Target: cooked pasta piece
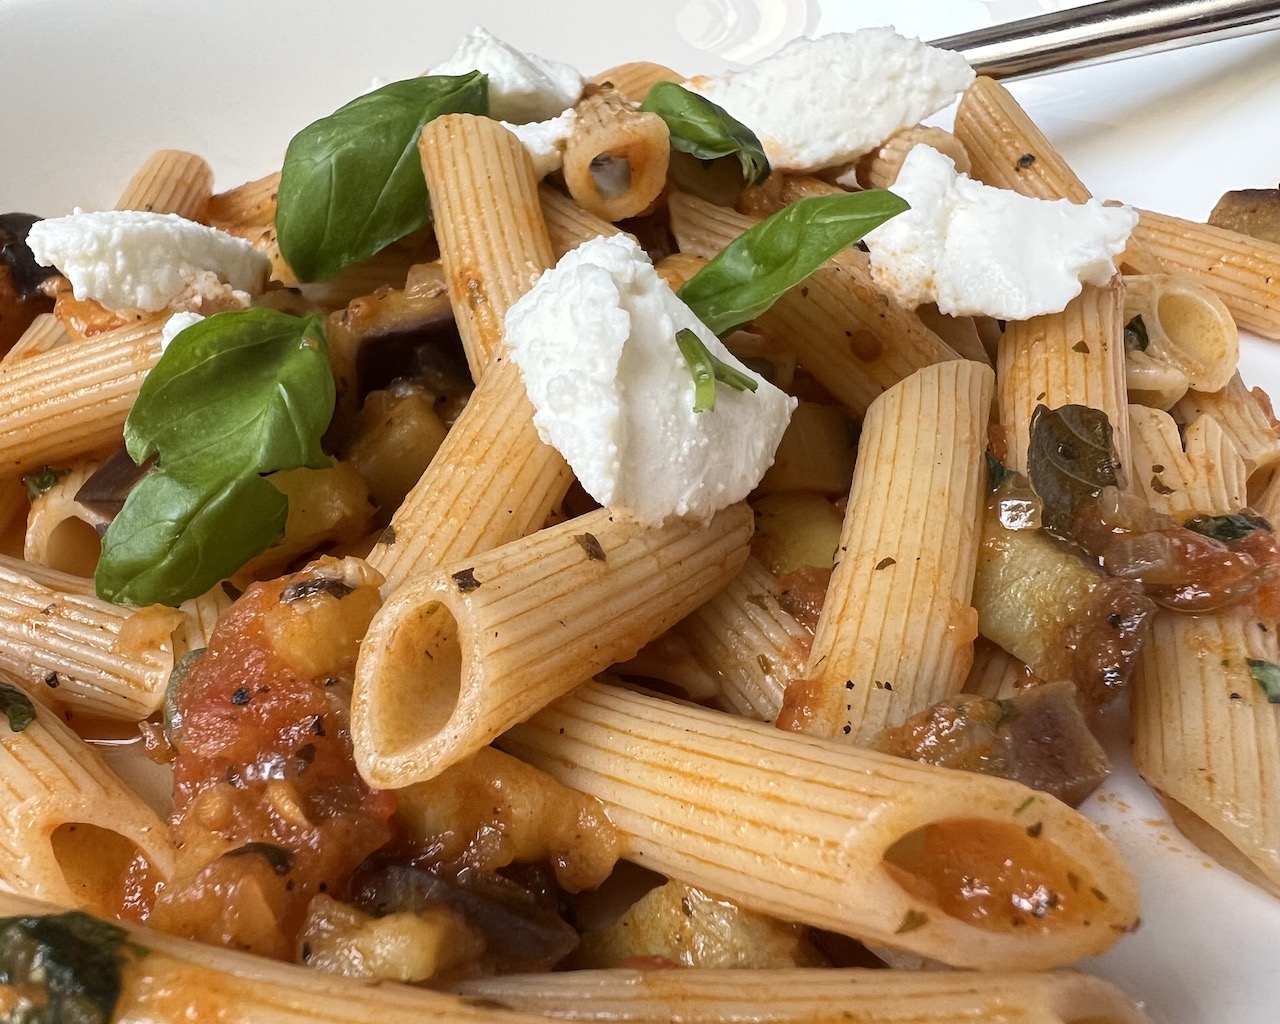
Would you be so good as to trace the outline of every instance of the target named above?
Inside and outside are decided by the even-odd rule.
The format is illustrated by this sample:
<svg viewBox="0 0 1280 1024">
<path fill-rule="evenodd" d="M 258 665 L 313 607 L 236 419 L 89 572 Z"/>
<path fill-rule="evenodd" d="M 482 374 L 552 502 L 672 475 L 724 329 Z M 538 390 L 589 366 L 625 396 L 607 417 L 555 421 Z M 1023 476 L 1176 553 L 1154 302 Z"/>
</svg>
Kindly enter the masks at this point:
<svg viewBox="0 0 1280 1024">
<path fill-rule="evenodd" d="M 1280 676 L 1280 649 L 1274 612 L 1267 612 L 1267 600 L 1256 597 L 1216 613 L 1196 615 L 1159 611 L 1133 681 L 1132 700 L 1135 766 L 1160 797 L 1176 826 L 1192 841 L 1229 868 L 1280 896 L 1280 705 L 1271 702 L 1271 681 Z M 1213 421 L 1205 418 L 1188 427 L 1185 453 L 1174 423 L 1161 413 L 1132 410 L 1148 422 L 1134 427 L 1135 458 L 1167 467 L 1159 476 L 1172 486 L 1149 489 L 1145 497 L 1155 509 L 1174 515 L 1236 513 L 1243 505 L 1243 463 Z"/>
<path fill-rule="evenodd" d="M 764 332 L 787 339 L 802 364 L 836 397 L 860 416 L 878 395 L 919 368 L 959 357 L 910 310 L 883 296 L 872 284 L 866 255 L 851 249 L 823 267 L 803 283 L 782 296 L 758 321 Z M 756 222 L 751 218 L 677 192 L 670 200 L 672 227 L 683 252 L 709 259 Z"/>
<path fill-rule="evenodd" d="M 531 161 L 520 140 L 494 120 L 465 114 L 450 114 L 436 118 L 423 127 L 418 146 L 431 201 L 433 222 L 456 322 L 474 379 L 479 381 L 501 342 L 503 319 L 509 307 L 555 259 L 543 218 Z"/>
<path fill-rule="evenodd" d="M 577 118 L 573 133 L 564 146 L 563 175 L 571 196 L 583 208 L 607 221 L 613 222 L 641 214 L 653 204 L 665 187 L 670 153 L 670 134 L 666 124 L 657 114 L 635 110 L 613 88 L 601 87 L 583 98 L 576 106 Z"/>
<path fill-rule="evenodd" d="M 139 722 L 159 709 L 175 658 L 173 634 L 184 625 L 184 613 L 159 606 L 138 609 L 109 603 L 93 596 L 92 581 L 0 556 L 0 669 L 34 688 L 48 687 L 57 703 L 106 717 Z"/>
<path fill-rule="evenodd" d="M 1136 924 L 1136 892 L 1130 871 L 1092 823 L 1052 798 L 1005 780 L 928 766 L 813 737 L 783 732 L 762 723 L 590 682 L 506 734 L 498 745 L 599 801 L 624 839 L 623 857 L 782 920 L 798 921 L 962 966 L 1035 968 L 1066 963 L 1105 949 Z"/>
<path fill-rule="evenodd" d="M 1142 209 L 1131 243 L 1139 243 L 1157 258 L 1164 272 L 1188 277 L 1219 296 L 1239 326 L 1271 339 L 1280 339 L 1280 244 L 1264 241 L 1224 229 Z"/>
<path fill-rule="evenodd" d="M 1265 481 L 1280 461 L 1280 433 L 1257 397 L 1245 385 L 1237 371 L 1223 389 L 1213 392 L 1196 391 L 1187 394 L 1172 406 L 1171 413 L 1177 421 L 1187 425 L 1202 416 L 1209 416 L 1223 429 L 1235 450 L 1243 460 L 1251 489 L 1258 480 Z"/>
<path fill-rule="evenodd" d="M 1189 383 L 1184 373 L 1164 360 L 1156 358 L 1139 349 L 1128 349 L 1125 354 L 1125 381 L 1128 399 L 1130 403 L 1168 411 L 1189 392 Z"/>
<path fill-rule="evenodd" d="M 453 987 L 457 993 L 495 1001 L 518 1010 L 555 1016 L 572 1006 L 574 1020 L 663 1024 L 674 1019 L 689 1024 L 788 1022 L 866 1024 L 958 1024 L 971 1021 L 1035 1024 L 1151 1024 L 1139 1005 L 1108 982 L 1078 972 L 1008 973 L 921 971 L 778 969 L 747 971 L 690 968 L 678 971 L 648 971 L 632 969 L 511 976 L 467 981 Z"/>
<path fill-rule="evenodd" d="M 962 691 L 989 699 L 1006 699 L 1014 695 L 1020 686 L 1030 678 L 1027 665 L 994 643 L 981 636 L 974 646 L 974 660 Z"/>
<path fill-rule="evenodd" d="M 26 519 L 31 504 L 27 490 L 20 477 L 11 476 L 6 478 L 0 478 L 0 555 L 18 559 L 22 557 L 25 538 Z"/>
<path fill-rule="evenodd" d="M 0 883 L 24 895 L 110 915 L 124 902 L 126 875 L 135 856 L 140 854 L 148 867 L 150 885 L 166 882 L 174 866 L 163 821 L 108 768 L 99 755 L 63 722 L 58 712 L 33 702 L 35 718 L 18 733 L 6 723 L 0 725 L 0 869 Z M 140 892 L 135 912 L 144 914 L 154 893 Z"/>
<path fill-rule="evenodd" d="M 99 462 L 82 462 L 72 467 L 62 475 L 41 495 L 32 502 L 28 518 L 23 557 L 28 561 L 77 576 L 92 577 L 100 554 L 100 530 L 105 530 L 111 518 L 76 501 L 76 493 L 99 466 Z"/>
<path fill-rule="evenodd" d="M 51 313 L 42 313 L 35 317 L 30 325 L 7 352 L 0 356 L 0 365 L 14 363 L 64 344 L 71 339 L 66 325 Z"/>
<path fill-rule="evenodd" d="M 613 224 L 584 209 L 573 200 L 543 183 L 539 188 L 540 203 L 550 241 L 557 258 L 591 238 L 615 234 L 619 231 Z"/>
<path fill-rule="evenodd" d="M 729 584 L 665 635 L 644 648 L 636 658 L 618 667 L 621 673 L 658 678 L 681 689 L 689 699 L 715 702 L 718 706 L 747 717 L 773 722 L 781 707 L 786 684 L 803 675 L 812 636 L 778 601 L 780 587 L 773 575 L 758 560 L 749 557 L 741 572 Z"/>
<path fill-rule="evenodd" d="M 116 210 L 135 210 L 177 215 L 192 220 L 199 220 L 212 194 L 214 179 L 213 171 L 203 158 L 195 154 L 178 150 L 158 150 L 148 158 L 130 180 L 116 205 Z"/>
<path fill-rule="evenodd" d="M 1124 280 L 1124 321 L 1128 323 L 1140 316 L 1147 342 L 1144 353 L 1174 366 L 1184 374 L 1192 391 L 1213 392 L 1224 388 L 1234 374 L 1239 355 L 1239 334 L 1229 310 L 1213 292 L 1183 277 L 1159 274 L 1155 275 L 1129 275 Z"/>
<path fill-rule="evenodd" d="M 118 446 L 123 425 L 145 375 L 159 359 L 162 316 L 46 351 L 11 364 L 0 365 L 0 472 L 15 475 L 47 465 L 59 465 L 84 455 L 100 453 Z"/>
<path fill-rule="evenodd" d="M 352 706 L 352 734 L 358 768 L 371 785 L 391 789 L 428 779 L 489 743 L 501 732 L 616 661 L 628 658 L 728 583 L 746 560 L 752 522 L 750 509 L 743 502 L 720 511 L 708 524 L 678 519 L 654 529 L 603 508 L 429 574 L 417 574 L 395 591 L 369 628 L 358 664 Z"/>
<path fill-rule="evenodd" d="M 1052 409 L 1073 403 L 1105 411 L 1113 429 L 1113 444 L 1121 466 L 1128 466 L 1127 403 L 1124 361 L 1124 285 L 1116 278 L 1108 288 L 1088 286 L 1060 312 L 1009 323 L 999 345 L 997 364 L 999 421 L 1004 429 L 1007 446 L 1004 461 L 1012 469 L 1025 475 L 1032 414 L 1039 404 Z"/>
<path fill-rule="evenodd" d="M 605 70 L 593 76 L 590 81 L 597 86 L 613 86 L 624 98 L 638 103 L 643 101 L 652 86 L 660 82 L 667 82 L 679 84 L 685 81 L 684 77 L 665 65 L 648 61 L 631 61 Z"/>
<path fill-rule="evenodd" d="M 778 725 L 864 744 L 875 734 L 961 689 L 970 668 L 979 617 L 970 602 L 985 500 L 984 452 L 994 376 L 989 366 L 956 359 L 921 370 L 886 392 L 867 412 L 834 572 L 819 619 L 804 679 L 788 687 Z"/>
<path fill-rule="evenodd" d="M 111 1024 L 183 1024 L 190 1021 L 236 1020 L 239 1024 L 540 1024 L 544 1017 L 480 1005 L 474 999 L 389 983 L 373 986 L 366 982 L 325 975 L 300 966 L 171 937 L 149 929 L 129 926 L 113 945 L 119 963 L 121 984 Z M 7 917 L 40 917 L 62 913 L 62 907 L 0 892 L 0 915 Z M 13 987 L 0 985 L 0 1006 L 10 1006 L 17 996 Z M 112 947 L 104 951 L 110 961 Z"/>
<path fill-rule="evenodd" d="M 879 148 L 861 158 L 856 165 L 856 180 L 863 188 L 890 188 L 895 181 L 908 152 L 917 145 L 927 145 L 951 158 L 960 173 L 970 173 L 970 163 L 968 153 L 955 135 L 939 127 L 917 125 L 897 131 L 882 143 Z M 841 181 L 847 180 L 843 175 Z"/>
</svg>

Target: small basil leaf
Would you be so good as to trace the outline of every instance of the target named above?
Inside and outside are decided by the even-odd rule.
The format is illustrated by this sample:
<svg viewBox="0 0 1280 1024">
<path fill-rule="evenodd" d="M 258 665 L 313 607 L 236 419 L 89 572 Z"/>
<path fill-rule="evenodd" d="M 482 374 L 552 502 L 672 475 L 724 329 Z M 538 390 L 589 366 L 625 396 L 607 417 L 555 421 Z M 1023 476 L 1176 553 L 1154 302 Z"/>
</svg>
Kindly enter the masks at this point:
<svg viewBox="0 0 1280 1024">
<path fill-rule="evenodd" d="M 1142 315 L 1136 315 L 1124 326 L 1124 345 L 1126 350 L 1146 351 L 1149 345 L 1149 336 Z"/>
<path fill-rule="evenodd" d="M 30 501 L 34 502 L 55 486 L 61 478 L 69 474 L 70 469 L 45 466 L 40 469 L 31 473 L 23 475 L 21 479 L 26 489 Z"/>
<path fill-rule="evenodd" d="M 1005 480 L 1014 475 L 1012 471 L 997 459 L 988 449 L 984 452 L 988 476 L 988 489 L 992 492 L 998 490 Z"/>
<path fill-rule="evenodd" d="M 427 193 L 416 145 L 422 126 L 443 113 L 488 113 L 488 77 L 477 71 L 463 76 L 426 76 L 388 84 L 354 100 L 303 129 L 288 143 L 280 179 L 275 223 L 280 252 L 300 281 L 322 281 L 428 223 Z"/>
<path fill-rule="evenodd" d="M 701 160 L 712 160 L 736 154 L 741 166 L 743 177 L 749 185 L 758 185 L 768 178 L 771 169 L 759 139 L 751 129 L 735 119 L 717 104 L 675 83 L 659 82 L 653 86 L 640 106 L 640 110 L 658 114 L 669 127 L 671 147 Z"/>
<path fill-rule="evenodd" d="M 810 197 L 796 201 L 746 231 L 722 250 L 681 288 L 678 296 L 720 337 L 765 312 L 782 294 L 802 282 L 834 254 L 859 240 L 867 232 L 909 208 L 905 201 L 883 189 L 836 195 Z"/>
<path fill-rule="evenodd" d="M 1274 663 L 1263 659 L 1248 659 L 1248 665 L 1251 675 L 1264 692 L 1269 703 L 1280 704 L 1280 667 Z"/>
<path fill-rule="evenodd" d="M 1271 525 L 1268 520 L 1260 516 L 1242 513 L 1196 516 L 1186 519 L 1183 525 L 1188 529 L 1224 543 L 1238 540 L 1254 530 L 1271 530 Z"/>
<path fill-rule="evenodd" d="M 318 315 L 303 319 L 265 308 L 218 313 L 182 330 L 144 381 L 125 425 L 126 447 L 138 465 L 158 451 L 161 472 L 206 477 L 242 472 L 262 473 L 303 466 L 322 469 L 330 464 L 318 442 L 332 415 L 335 398 L 333 378 Z"/>
<path fill-rule="evenodd" d="M 19 733 L 25 730 L 36 717 L 35 709 L 30 697 L 21 690 L 10 684 L 0 683 L 0 715 L 4 715 L 12 732 Z"/>
<path fill-rule="evenodd" d="M 104 537 L 94 581 L 100 598 L 140 605 L 159 603 L 175 605 L 210 588 L 282 537 L 289 507 L 286 497 L 263 478 L 253 473 L 204 482 L 186 481 L 159 471 L 146 477 L 134 488 Z"/>
<path fill-rule="evenodd" d="M 695 388 L 693 408 L 694 413 L 713 411 L 715 407 L 715 386 L 718 381 L 738 391 L 747 390 L 754 392 L 758 387 L 758 381 L 715 356 L 705 345 L 693 330 L 685 328 L 676 333 L 677 346 L 693 377 Z"/>
<path fill-rule="evenodd" d="M 1033 489 L 1043 504 L 1042 523 L 1049 532 L 1067 539 L 1073 538 L 1078 511 L 1105 487 L 1116 485 L 1115 467 L 1112 456 L 1112 429 L 1105 412 L 1081 405 L 1068 405 L 1052 410 L 1039 404 L 1032 415 L 1028 448 L 1028 474 Z"/>
</svg>

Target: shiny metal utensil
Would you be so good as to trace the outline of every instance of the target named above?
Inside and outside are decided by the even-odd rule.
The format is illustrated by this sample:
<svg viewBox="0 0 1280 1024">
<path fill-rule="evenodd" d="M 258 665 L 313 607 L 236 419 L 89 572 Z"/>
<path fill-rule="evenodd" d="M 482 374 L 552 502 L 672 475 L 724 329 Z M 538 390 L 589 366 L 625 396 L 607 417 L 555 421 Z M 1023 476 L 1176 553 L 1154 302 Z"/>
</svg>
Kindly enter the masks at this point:
<svg viewBox="0 0 1280 1024">
<path fill-rule="evenodd" d="M 969 32 L 932 41 L 932 45 L 961 52 L 979 74 L 1001 79 L 1030 76 L 1066 67 L 1100 63 L 1252 33 L 1280 29 L 1280 3 L 1275 0 L 1109 0 Z"/>
</svg>

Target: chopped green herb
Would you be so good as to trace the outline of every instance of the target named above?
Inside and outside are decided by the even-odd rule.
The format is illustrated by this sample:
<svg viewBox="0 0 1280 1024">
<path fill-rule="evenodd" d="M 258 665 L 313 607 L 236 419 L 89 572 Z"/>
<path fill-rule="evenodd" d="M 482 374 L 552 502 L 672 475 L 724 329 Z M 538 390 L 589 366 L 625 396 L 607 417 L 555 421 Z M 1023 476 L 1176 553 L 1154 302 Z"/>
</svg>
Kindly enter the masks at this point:
<svg viewBox="0 0 1280 1024">
<path fill-rule="evenodd" d="M 1105 487 L 1116 485 L 1115 467 L 1112 456 L 1112 429 L 1105 412 L 1081 405 L 1068 405 L 1052 410 L 1038 404 L 1031 419 L 1028 449 L 1028 474 L 1032 487 L 1043 504 L 1042 523 L 1051 534 L 1072 540 L 1079 510 Z"/>
<path fill-rule="evenodd" d="M 1183 525 L 1188 529 L 1224 543 L 1240 539 L 1254 530 L 1271 530 L 1271 524 L 1264 517 L 1243 513 L 1231 513 L 1233 514 L 1194 516 L 1186 520 Z"/>
<path fill-rule="evenodd" d="M 34 472 L 22 476 L 22 481 L 26 488 L 29 498 L 33 502 L 49 491 L 62 478 L 71 471 L 66 468 L 53 468 L 48 465 Z"/>
<path fill-rule="evenodd" d="M 833 255 L 858 241 L 867 232 L 909 208 L 905 201 L 885 190 L 868 190 L 859 192 L 806 198 L 790 204 L 741 234 L 695 274 L 679 291 L 679 296 L 717 336 L 722 336 L 765 312 L 779 297 L 808 277 Z"/>
<path fill-rule="evenodd" d="M 1020 814 L 1025 810 L 1035 801 L 1035 795 L 1029 795 L 1014 809 L 1013 814 L 1016 816 Z"/>
<path fill-rule="evenodd" d="M 95 579 L 99 596 L 116 602 L 176 604 L 204 592 L 282 537 L 287 513 L 288 499 L 260 475 L 284 469 L 329 465 L 319 441 L 332 416 L 336 391 L 318 314 L 301 319 L 266 308 L 217 313 L 181 332 L 146 377 L 124 428 L 127 452 L 139 465 L 158 452 L 158 468 L 134 487 L 106 533 Z"/>
<path fill-rule="evenodd" d="M 1280 667 L 1270 661 L 1259 659 L 1248 659 L 1248 665 L 1250 673 L 1266 695 L 1268 702 L 1274 704 L 1280 704 Z"/>
<path fill-rule="evenodd" d="M 0 683 L 0 712 L 6 716 L 10 728 L 15 734 L 24 731 L 36 717 L 35 708 L 29 696 L 24 692 L 16 687 L 6 683 Z"/>
<path fill-rule="evenodd" d="M 21 1015 L 10 1018 L 23 1024 L 105 1024 L 112 1019 L 121 992 L 123 960 L 126 951 L 136 956 L 146 952 L 128 940 L 127 932 L 118 926 L 76 911 L 56 915 L 0 918 L 0 983 L 43 989 L 44 1004 L 24 1008 Z"/>
<path fill-rule="evenodd" d="M 642 111 L 652 112 L 661 117 L 669 129 L 671 148 L 705 161 L 736 155 L 741 167 L 743 179 L 750 185 L 759 185 L 770 175 L 770 166 L 759 139 L 751 129 L 736 120 L 717 104 L 675 83 L 659 82 L 652 86 L 640 107 Z"/>
<path fill-rule="evenodd" d="M 488 77 L 477 71 L 461 76 L 424 76 L 388 84 L 356 99 L 300 131 L 287 146 L 279 185 L 275 221 L 280 252 L 300 282 L 328 279 L 352 264 L 369 258 L 393 242 L 426 225 L 430 217 L 427 192 L 416 144 L 423 125 L 444 113 L 488 114 Z"/>
<path fill-rule="evenodd" d="M 711 353 L 694 331 L 686 328 L 677 332 L 676 339 L 677 345 L 693 376 L 695 388 L 693 408 L 696 413 L 713 411 L 715 407 L 715 383 L 719 381 L 737 390 L 757 391 L 758 384 L 755 379 L 724 362 Z"/>
<path fill-rule="evenodd" d="M 1146 351 L 1149 345 L 1149 337 L 1145 324 L 1141 315 L 1136 315 L 1124 326 L 1124 345 L 1126 350 Z"/>
<path fill-rule="evenodd" d="M 906 912 L 901 923 L 895 931 L 895 934 L 904 934 L 915 930 L 923 926 L 928 923 L 928 916 L 924 913 L 915 909 L 911 909 Z"/>
</svg>

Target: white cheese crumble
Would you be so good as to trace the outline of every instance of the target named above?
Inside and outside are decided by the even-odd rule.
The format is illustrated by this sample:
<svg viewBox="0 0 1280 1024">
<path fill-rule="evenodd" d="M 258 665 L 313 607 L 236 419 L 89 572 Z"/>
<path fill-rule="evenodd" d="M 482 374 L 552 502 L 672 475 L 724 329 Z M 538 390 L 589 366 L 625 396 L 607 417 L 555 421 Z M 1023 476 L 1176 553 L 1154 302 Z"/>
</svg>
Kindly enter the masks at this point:
<svg viewBox="0 0 1280 1024">
<path fill-rule="evenodd" d="M 951 103 L 975 77 L 963 55 L 896 34 L 891 28 L 869 28 L 850 33 L 833 33 L 814 38 L 795 39 L 771 56 L 739 71 L 693 79 L 685 85 L 712 100 L 758 134 L 772 167 L 783 170 L 814 170 L 847 163 L 871 151 L 897 130 L 915 124 Z"/>
<path fill-rule="evenodd" d="M 39 221 L 32 226 L 27 241 L 38 263 L 55 267 L 70 281 L 76 299 L 93 299 L 110 309 L 156 311 L 189 299 L 196 306 L 211 302 L 245 305 L 250 295 L 263 289 L 271 267 L 268 258 L 243 239 L 175 215 L 135 211 L 84 212 L 77 209 L 72 215 Z"/>
<path fill-rule="evenodd" d="M 452 57 L 428 71 L 428 75 L 460 75 L 479 70 L 489 77 L 490 116 L 496 119 L 522 124 L 553 118 L 577 102 L 583 91 L 584 79 L 578 71 L 569 65 L 520 51 L 499 39 L 482 27 L 477 27 L 465 37 Z"/>
<path fill-rule="evenodd" d="M 556 117 L 526 124 L 515 124 L 504 121 L 500 123 L 515 134 L 529 153 L 533 163 L 536 175 L 540 179 L 560 169 L 562 165 L 565 144 L 573 133 L 577 120 L 577 112 L 573 109 L 568 109 Z"/>
<path fill-rule="evenodd" d="M 1104 286 L 1116 272 L 1114 257 L 1122 252 L 1139 215 L 1129 207 L 1106 207 L 1094 199 L 1080 206 L 1066 200 L 1048 201 L 985 185 L 957 172 L 951 159 L 928 146 L 918 145 L 909 152 L 892 190 L 910 204 L 910 209 L 868 233 L 864 239 L 869 251 L 873 278 L 879 288 L 908 306 L 934 302 L 947 315 L 985 315 L 1008 320 L 1024 320 L 1037 315 L 1061 311 L 1081 290 L 1082 283 Z"/>
<path fill-rule="evenodd" d="M 594 238 L 567 254 L 509 309 L 504 335 L 525 382 L 540 437 L 561 452 L 588 493 L 601 504 L 653 525 L 683 514 L 704 519 L 747 495 L 771 464 L 796 401 L 739 363 L 658 275 L 643 250 L 624 235 Z M 758 391 L 739 391 L 717 383 L 715 410 L 694 413 L 694 378 L 675 341 L 676 333 L 684 327 L 693 330 L 711 353 L 757 380 Z"/>
<path fill-rule="evenodd" d="M 181 311 L 173 314 L 165 323 L 162 328 L 160 338 L 160 346 L 162 352 L 166 351 L 178 334 L 187 328 L 202 321 L 205 317 L 197 313 L 186 311 Z"/>
</svg>

